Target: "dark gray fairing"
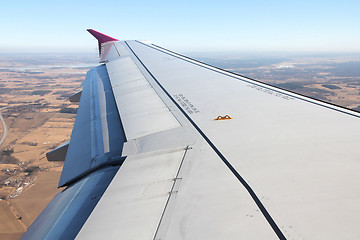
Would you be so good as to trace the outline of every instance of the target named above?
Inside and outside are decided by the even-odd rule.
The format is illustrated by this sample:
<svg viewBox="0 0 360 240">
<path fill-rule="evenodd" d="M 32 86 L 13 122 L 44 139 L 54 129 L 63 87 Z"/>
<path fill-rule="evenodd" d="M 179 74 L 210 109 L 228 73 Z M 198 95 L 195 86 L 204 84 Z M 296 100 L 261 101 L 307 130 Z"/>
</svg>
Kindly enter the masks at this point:
<svg viewBox="0 0 360 240">
<path fill-rule="evenodd" d="M 118 170 L 124 159 L 121 155 L 125 140 L 125 136 L 117 108 L 106 68 L 103 64 L 90 70 L 86 77 L 75 122 L 67 152 L 59 186 L 69 186 L 58 194 L 38 217 L 23 236 L 22 239 L 74 239 L 98 202 L 112 180 Z"/>
<path fill-rule="evenodd" d="M 81 98 L 82 91 L 78 91 L 78 92 L 69 97 L 70 102 L 80 102 L 80 98 Z"/>
<path fill-rule="evenodd" d="M 56 195 L 52 201 L 48 205 L 33 223 L 21 239 L 74 239 L 90 214 L 98 202 L 119 168 L 119 166 L 110 166 L 98 170 L 88 175 L 79 181 L 75 183 Z"/>
<path fill-rule="evenodd" d="M 69 141 L 65 143 L 56 148 L 51 151 L 47 153 L 46 154 L 47 160 L 50 161 L 64 161 L 66 157 L 67 152 L 69 144 L 70 141 Z"/>
</svg>

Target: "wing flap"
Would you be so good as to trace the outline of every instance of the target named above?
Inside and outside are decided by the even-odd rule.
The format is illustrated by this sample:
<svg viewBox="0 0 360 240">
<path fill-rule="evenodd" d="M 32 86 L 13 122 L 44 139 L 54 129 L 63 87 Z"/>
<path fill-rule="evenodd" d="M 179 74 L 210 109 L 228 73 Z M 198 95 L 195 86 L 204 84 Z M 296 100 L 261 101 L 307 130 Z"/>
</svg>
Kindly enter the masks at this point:
<svg viewBox="0 0 360 240">
<path fill-rule="evenodd" d="M 128 156 L 97 206 L 80 232 L 76 239 L 97 239 L 101 237 L 127 239 L 210 239 L 234 239 L 241 237 L 248 239 L 277 239 L 277 236 L 247 192 L 229 172 L 225 165 L 223 164 L 205 141 L 201 140 L 186 149 L 173 148 L 168 150 Z"/>
<path fill-rule="evenodd" d="M 109 80 L 105 66 L 101 65 L 88 72 L 82 92 L 79 106 L 64 164 L 62 174 L 60 179 L 59 186 L 67 185 L 74 181 L 78 178 L 98 167 L 108 163 L 119 161 L 121 160 L 122 147 L 125 141 L 125 138 Z"/>
<path fill-rule="evenodd" d="M 155 233 L 171 190 L 179 168 L 184 156 L 185 150 L 181 148 L 163 152 L 159 152 L 148 154 L 142 154 L 135 156 L 129 156 L 125 161 L 114 178 L 108 189 L 96 208 L 77 236 L 77 239 L 96 239 L 103 238 L 105 233 L 106 238 L 131 239 L 153 239 Z M 107 224 L 97 224 L 100 222 L 107 222 Z M 141 225 L 141 231 L 138 230 Z"/>
</svg>

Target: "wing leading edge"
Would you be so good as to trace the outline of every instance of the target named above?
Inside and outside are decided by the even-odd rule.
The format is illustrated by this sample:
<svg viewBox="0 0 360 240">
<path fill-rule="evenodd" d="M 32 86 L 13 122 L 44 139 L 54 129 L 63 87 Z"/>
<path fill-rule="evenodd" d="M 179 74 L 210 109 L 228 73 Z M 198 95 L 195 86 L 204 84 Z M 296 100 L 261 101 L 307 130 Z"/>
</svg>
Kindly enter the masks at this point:
<svg viewBox="0 0 360 240">
<path fill-rule="evenodd" d="M 71 233 L 79 239 L 117 238 L 132 239 L 236 239 L 241 238 L 260 239 L 313 238 L 317 239 L 354 238 L 360 235 L 357 225 L 360 210 L 357 203 L 360 199 L 360 192 L 357 187 L 360 151 L 357 147 L 360 137 L 359 113 L 270 86 L 196 61 L 157 46 L 136 41 L 120 41 L 96 32 L 99 41 L 101 66 L 89 72 L 81 96 L 79 109 L 66 158 L 60 185 L 68 185 L 67 189 L 54 199 L 30 228 L 28 236 L 46 236 L 45 232 L 51 230 L 48 236 L 66 237 L 50 234 L 68 230 L 65 226 L 72 222 L 79 226 Z M 76 209 L 82 220 L 76 221 L 77 216 L 66 212 L 53 216 L 49 214 L 58 204 Z M 36 230 L 47 218 L 61 219 L 54 225 L 50 220 L 47 228 L 37 235 Z M 92 189 L 96 197 L 86 194 L 92 181 L 102 181 L 100 189 Z M 84 196 L 75 205 L 71 199 L 77 195 Z M 83 213 L 83 206 L 88 206 L 94 197 L 91 209 Z M 232 117 L 221 121 L 213 120 L 226 115 Z M 87 135 L 89 140 L 80 143 Z"/>
</svg>

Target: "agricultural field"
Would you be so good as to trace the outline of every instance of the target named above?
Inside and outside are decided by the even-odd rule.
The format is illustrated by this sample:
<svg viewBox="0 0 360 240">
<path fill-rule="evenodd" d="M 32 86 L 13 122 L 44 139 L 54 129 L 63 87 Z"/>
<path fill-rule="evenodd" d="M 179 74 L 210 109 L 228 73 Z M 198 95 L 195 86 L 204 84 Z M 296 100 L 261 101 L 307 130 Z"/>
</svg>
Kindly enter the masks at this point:
<svg viewBox="0 0 360 240">
<path fill-rule="evenodd" d="M 87 71 L 96 64 L 96 56 L 85 54 L 62 55 L 58 56 L 45 54 L 41 55 L 33 55 L 29 54 L 21 55 L 0 55 L 0 172 L 0 206 L 1 210 L 0 233 L 0 239 L 19 239 L 39 214 L 56 194 L 60 191 L 57 187 L 62 168 L 62 162 L 47 162 L 46 153 L 69 140 L 76 115 L 77 105 L 69 102 L 68 97 L 80 90 Z"/>
</svg>

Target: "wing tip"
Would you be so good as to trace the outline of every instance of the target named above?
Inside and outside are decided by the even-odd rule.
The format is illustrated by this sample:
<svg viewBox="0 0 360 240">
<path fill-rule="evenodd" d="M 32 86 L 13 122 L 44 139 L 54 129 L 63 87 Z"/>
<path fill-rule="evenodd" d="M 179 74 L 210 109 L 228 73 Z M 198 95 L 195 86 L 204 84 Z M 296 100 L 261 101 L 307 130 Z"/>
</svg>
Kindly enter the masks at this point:
<svg viewBox="0 0 360 240">
<path fill-rule="evenodd" d="M 114 41 L 119 41 L 118 39 L 114 38 L 99 32 L 93 29 L 87 29 L 88 32 L 95 37 L 98 41 L 99 52 L 99 56 L 101 56 L 102 52 L 102 44 L 107 42 Z"/>
<path fill-rule="evenodd" d="M 119 41 L 118 39 L 114 38 L 99 32 L 93 29 L 87 29 L 88 32 L 92 35 L 98 40 L 100 44 L 111 41 Z"/>
</svg>

